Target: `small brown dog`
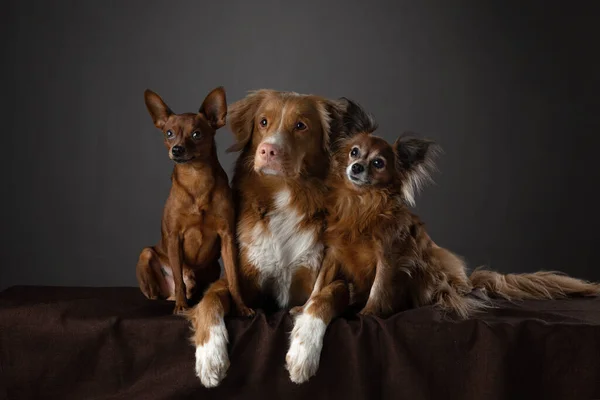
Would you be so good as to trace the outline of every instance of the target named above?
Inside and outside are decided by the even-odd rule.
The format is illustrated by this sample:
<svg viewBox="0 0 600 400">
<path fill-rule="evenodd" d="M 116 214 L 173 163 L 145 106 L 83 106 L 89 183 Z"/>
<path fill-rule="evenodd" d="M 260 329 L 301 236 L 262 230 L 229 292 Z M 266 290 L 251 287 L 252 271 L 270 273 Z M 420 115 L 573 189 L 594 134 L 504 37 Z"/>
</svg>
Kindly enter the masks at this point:
<svg viewBox="0 0 600 400">
<path fill-rule="evenodd" d="M 169 157 L 176 163 L 172 176 L 172 187 L 163 212 L 160 244 L 142 249 L 137 266 L 137 278 L 142 291 L 148 299 L 165 298 L 175 301 L 174 314 L 181 314 L 187 307 L 187 299 L 191 298 L 195 289 L 201 290 L 220 277 L 219 254 L 223 260 L 225 275 L 233 301 L 241 315 L 251 315 L 253 311 L 245 306 L 239 292 L 237 274 L 237 248 L 235 242 L 235 216 L 232 196 L 227 175 L 218 161 L 214 137 L 217 129 L 225 125 L 227 111 L 226 96 L 223 87 L 218 87 L 208 94 L 198 113 L 175 114 L 156 93 L 146 89 L 145 103 L 156 127 L 163 132 L 165 145 L 169 150 Z"/>
<path fill-rule="evenodd" d="M 481 289 L 485 293 L 511 299 L 552 299 L 575 295 L 597 295 L 600 291 L 600 285 L 549 272 L 503 275 L 495 272 L 478 269 L 468 276 L 466 265 L 462 259 L 448 250 L 438 246 L 432 241 L 420 219 L 409 211 L 407 205 L 414 205 L 414 196 L 424 182 L 429 181 L 435 155 L 439 147 L 431 141 L 404 136 L 391 145 L 381 138 L 371 135 L 378 128 L 372 117 L 355 102 L 349 101 L 347 126 L 350 136 L 337 152 L 329 181 L 332 190 L 329 225 L 326 241 L 328 249 L 323 268 L 325 280 L 337 269 L 354 284 L 357 301 L 367 301 L 361 313 L 383 316 L 408 308 L 431 305 L 465 318 L 475 311 L 487 305 L 478 298 L 466 296 L 475 288 Z"/>
<path fill-rule="evenodd" d="M 418 217 L 411 213 L 407 205 L 414 205 L 414 196 L 422 184 L 428 181 L 437 147 L 432 141 L 404 136 L 391 145 L 381 138 L 371 135 L 378 128 L 373 118 L 354 102 L 348 101 L 347 113 L 344 119 L 348 137 L 338 144 L 328 180 L 329 188 L 327 230 L 325 236 L 326 254 L 311 297 L 305 305 L 293 310 L 297 320 L 305 319 L 314 327 L 309 335 L 293 337 L 291 352 L 302 350 L 305 358 L 303 382 L 315 373 L 318 366 L 323 336 L 329 322 L 347 307 L 350 300 L 363 309 L 359 314 L 383 317 L 402 310 L 429 305 L 460 318 L 466 318 L 476 311 L 489 307 L 488 295 L 511 299 L 556 299 L 572 295 L 593 296 L 600 294 L 600 285 L 583 281 L 553 272 L 541 272 L 525 274 L 503 274 L 477 269 L 468 277 L 466 265 L 462 259 L 448 250 L 438 246 L 432 241 Z M 480 289 L 480 296 L 471 295 L 472 289 Z M 343 291 L 339 289 L 348 284 L 353 290 Z"/>
</svg>

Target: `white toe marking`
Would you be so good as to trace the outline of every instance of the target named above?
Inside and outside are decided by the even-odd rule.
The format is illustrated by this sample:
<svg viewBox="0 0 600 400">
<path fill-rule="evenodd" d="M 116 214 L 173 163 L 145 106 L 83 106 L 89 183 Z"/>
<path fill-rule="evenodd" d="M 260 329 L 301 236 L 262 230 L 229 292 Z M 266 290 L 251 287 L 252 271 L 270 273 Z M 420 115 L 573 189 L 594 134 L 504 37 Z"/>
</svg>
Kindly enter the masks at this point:
<svg viewBox="0 0 600 400">
<path fill-rule="evenodd" d="M 291 344 L 286 357 L 286 367 L 289 372 L 291 381 L 299 384 L 305 382 L 316 373 L 318 369 L 323 340 L 327 325 L 321 319 L 304 313 L 297 316 L 291 336 Z"/>
<path fill-rule="evenodd" d="M 225 376 L 229 365 L 229 361 L 227 349 L 228 337 L 227 330 L 222 319 L 219 324 L 215 325 L 210 328 L 210 336 L 207 342 L 200 346 L 197 346 L 195 355 L 196 359 L 196 374 L 200 379 L 202 383 L 205 387 L 216 387 L 222 380 Z"/>
</svg>

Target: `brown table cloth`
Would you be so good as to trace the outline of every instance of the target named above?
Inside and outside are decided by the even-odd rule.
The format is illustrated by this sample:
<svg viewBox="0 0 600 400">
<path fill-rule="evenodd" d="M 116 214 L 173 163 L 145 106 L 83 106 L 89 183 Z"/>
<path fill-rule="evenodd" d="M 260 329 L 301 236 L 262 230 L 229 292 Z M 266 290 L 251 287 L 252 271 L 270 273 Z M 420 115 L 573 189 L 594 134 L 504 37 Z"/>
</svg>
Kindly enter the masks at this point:
<svg viewBox="0 0 600 400">
<path fill-rule="evenodd" d="M 190 334 L 185 320 L 171 315 L 172 303 L 146 300 L 137 288 L 91 288 L 13 287 L 0 293 L 0 399 L 249 399 L 485 399 L 600 399 L 600 299 L 576 299 L 560 301 L 529 301 L 513 304 L 498 301 L 498 307 L 467 321 L 455 322 L 444 319 L 436 310 L 427 307 L 403 312 L 386 319 L 364 318 L 349 315 L 334 321 L 326 332 L 319 373 L 306 384 L 296 385 L 290 382 L 283 364 L 293 320 L 284 311 L 268 314 L 259 311 L 254 319 L 228 318 L 231 366 L 227 376 L 218 389 L 204 389 L 194 374 L 194 350 L 187 338 Z"/>
</svg>

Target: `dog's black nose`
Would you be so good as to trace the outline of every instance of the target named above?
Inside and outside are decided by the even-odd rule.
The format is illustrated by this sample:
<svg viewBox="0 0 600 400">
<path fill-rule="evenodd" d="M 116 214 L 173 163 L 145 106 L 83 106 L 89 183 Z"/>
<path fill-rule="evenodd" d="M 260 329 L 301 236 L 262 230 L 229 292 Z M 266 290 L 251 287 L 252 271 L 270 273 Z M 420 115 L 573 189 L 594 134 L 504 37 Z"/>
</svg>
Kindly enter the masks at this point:
<svg viewBox="0 0 600 400">
<path fill-rule="evenodd" d="M 183 146 L 175 145 L 171 150 L 173 156 L 176 157 L 182 156 L 185 152 L 185 148 Z"/>
<path fill-rule="evenodd" d="M 356 163 L 352 165 L 351 170 L 353 173 L 358 174 L 364 171 L 364 169 L 363 165 Z"/>
</svg>

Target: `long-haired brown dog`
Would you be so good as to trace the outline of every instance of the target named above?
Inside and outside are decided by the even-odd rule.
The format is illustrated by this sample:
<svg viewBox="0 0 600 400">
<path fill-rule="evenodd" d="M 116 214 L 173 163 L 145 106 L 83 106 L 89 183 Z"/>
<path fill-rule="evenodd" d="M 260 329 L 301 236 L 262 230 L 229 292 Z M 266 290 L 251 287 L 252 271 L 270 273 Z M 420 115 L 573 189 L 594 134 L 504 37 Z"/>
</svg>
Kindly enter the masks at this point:
<svg viewBox="0 0 600 400">
<path fill-rule="evenodd" d="M 437 246 L 428 235 L 422 222 L 409 209 L 419 188 L 430 179 L 434 156 L 439 148 L 431 141 L 405 136 L 390 145 L 384 139 L 371 135 L 378 128 L 373 118 L 354 102 L 348 101 L 345 123 L 349 136 L 340 143 L 335 154 L 328 183 L 329 188 L 327 230 L 325 238 L 327 250 L 312 296 L 303 308 L 294 309 L 298 319 L 309 320 L 317 328 L 306 338 L 294 331 L 289 357 L 301 350 L 307 354 L 301 382 L 313 375 L 317 370 L 324 332 L 327 325 L 347 304 L 348 294 L 334 296 L 332 289 L 348 282 L 352 287 L 352 299 L 364 307 L 360 313 L 364 315 L 386 316 L 404 309 L 428 305 L 432 305 L 462 319 L 489 305 L 487 295 L 511 299 L 555 299 L 573 295 L 596 295 L 600 293 L 600 285 L 583 281 L 552 272 L 541 272 L 525 274 L 504 274 L 477 269 L 468 277 L 466 266 L 462 259 L 448 250 Z M 481 289 L 483 296 L 468 296 L 474 288 Z"/>
</svg>

